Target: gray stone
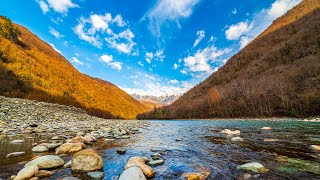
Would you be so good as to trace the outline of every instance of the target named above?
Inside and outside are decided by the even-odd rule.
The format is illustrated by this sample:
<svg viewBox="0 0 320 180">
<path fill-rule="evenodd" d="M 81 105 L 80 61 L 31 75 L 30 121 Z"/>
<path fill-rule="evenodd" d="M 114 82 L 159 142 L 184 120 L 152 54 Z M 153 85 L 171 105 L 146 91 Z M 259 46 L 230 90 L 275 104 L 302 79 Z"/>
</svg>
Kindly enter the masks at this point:
<svg viewBox="0 0 320 180">
<path fill-rule="evenodd" d="M 52 155 L 45 155 L 47 156 L 42 156 L 35 159 L 29 162 L 25 165 L 25 167 L 32 166 L 38 166 L 40 170 L 41 169 L 47 169 L 56 168 L 64 165 L 65 164 L 64 162 L 60 157 Z"/>
<path fill-rule="evenodd" d="M 154 160 L 147 163 L 147 164 L 151 166 L 155 166 L 164 164 L 165 161 L 162 159 L 158 159 L 160 160 Z"/>
<path fill-rule="evenodd" d="M 26 153 L 24 152 L 14 152 L 9 154 L 5 157 L 7 158 L 11 158 L 24 155 Z"/>
<path fill-rule="evenodd" d="M 131 167 L 127 169 L 120 175 L 119 180 L 146 180 L 146 178 L 143 173 L 141 169 L 138 167 Z"/>
<path fill-rule="evenodd" d="M 87 175 L 89 180 L 102 180 L 104 175 L 104 173 L 100 171 L 96 171 L 92 172 L 88 172 Z"/>
</svg>

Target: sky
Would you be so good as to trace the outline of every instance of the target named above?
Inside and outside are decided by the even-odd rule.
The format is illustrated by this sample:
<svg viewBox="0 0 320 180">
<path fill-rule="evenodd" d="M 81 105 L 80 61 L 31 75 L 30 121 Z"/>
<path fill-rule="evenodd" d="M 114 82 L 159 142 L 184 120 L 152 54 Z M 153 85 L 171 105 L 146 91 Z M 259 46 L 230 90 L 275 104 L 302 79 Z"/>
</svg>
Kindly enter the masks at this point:
<svg viewBox="0 0 320 180">
<path fill-rule="evenodd" d="M 226 63 L 228 59 L 238 52 L 263 31 L 276 19 L 298 4 L 301 0 L 172 0 L 22 0 L 1 0 L 0 9 L 0 14 L 8 17 L 14 22 L 26 27 L 61 54 L 81 72 L 113 83 L 130 94 L 134 93 L 146 95 L 182 94 L 217 70 Z"/>
</svg>

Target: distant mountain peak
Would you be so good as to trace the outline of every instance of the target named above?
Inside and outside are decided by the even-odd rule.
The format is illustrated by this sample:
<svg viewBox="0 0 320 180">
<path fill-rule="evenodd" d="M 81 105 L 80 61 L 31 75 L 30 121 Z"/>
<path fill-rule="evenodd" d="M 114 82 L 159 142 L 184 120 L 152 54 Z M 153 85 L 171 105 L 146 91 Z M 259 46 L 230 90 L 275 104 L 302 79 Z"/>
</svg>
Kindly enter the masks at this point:
<svg viewBox="0 0 320 180">
<path fill-rule="evenodd" d="M 143 95 L 135 93 L 130 95 L 135 99 L 139 101 L 144 101 L 153 103 L 158 104 L 165 105 L 163 106 L 169 105 L 176 101 L 180 96 L 181 95 L 175 94 L 168 94 L 156 96 L 157 95 Z"/>
</svg>

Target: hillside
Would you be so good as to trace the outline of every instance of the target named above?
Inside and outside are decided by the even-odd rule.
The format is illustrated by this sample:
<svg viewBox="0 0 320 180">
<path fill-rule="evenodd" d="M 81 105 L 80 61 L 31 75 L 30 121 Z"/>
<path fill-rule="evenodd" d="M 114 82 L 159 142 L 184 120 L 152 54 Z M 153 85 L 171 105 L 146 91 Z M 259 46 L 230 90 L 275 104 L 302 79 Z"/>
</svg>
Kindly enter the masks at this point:
<svg viewBox="0 0 320 180">
<path fill-rule="evenodd" d="M 165 119 L 192 118 L 261 117 L 284 116 L 293 116 L 297 117 L 316 116 L 320 115 L 320 5 L 319 0 L 305 0 L 281 17 L 274 21 L 272 25 L 236 55 L 229 59 L 227 63 L 204 81 L 186 93 L 170 106 L 159 108 L 154 111 L 142 114 L 137 117 L 140 119 Z"/>
<path fill-rule="evenodd" d="M 0 17 L 0 95 L 11 97 L 23 98 L 67 105 L 71 105 L 84 109 L 91 115 L 107 118 L 115 118 L 134 119 L 137 114 L 147 111 L 148 109 L 116 86 L 111 83 L 85 75 L 76 70 L 63 56 L 58 53 L 49 45 L 41 40 L 27 29 L 21 26 L 14 24 L 8 19 L 4 17 Z"/>
</svg>

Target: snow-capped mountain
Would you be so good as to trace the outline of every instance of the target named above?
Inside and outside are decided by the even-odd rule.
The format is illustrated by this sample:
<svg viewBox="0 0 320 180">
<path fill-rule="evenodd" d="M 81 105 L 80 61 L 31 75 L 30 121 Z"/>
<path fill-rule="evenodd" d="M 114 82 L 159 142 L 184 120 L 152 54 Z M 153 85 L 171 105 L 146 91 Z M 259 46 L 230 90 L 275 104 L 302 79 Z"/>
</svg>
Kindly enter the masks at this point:
<svg viewBox="0 0 320 180">
<path fill-rule="evenodd" d="M 175 101 L 180 97 L 180 95 L 174 94 L 169 94 L 160 96 L 146 95 L 142 95 L 134 93 L 130 95 L 135 99 L 139 101 L 145 101 L 159 104 L 163 105 L 167 105 L 171 104 Z"/>
</svg>

